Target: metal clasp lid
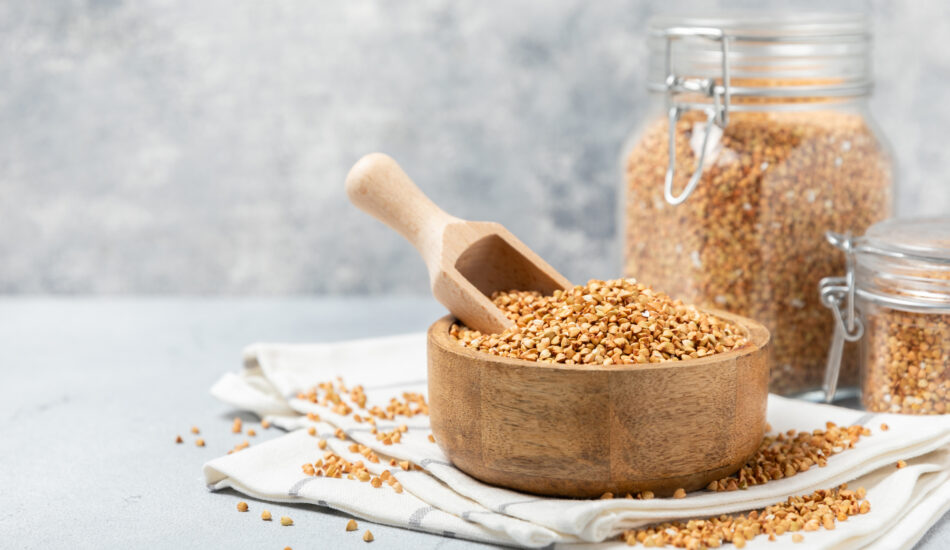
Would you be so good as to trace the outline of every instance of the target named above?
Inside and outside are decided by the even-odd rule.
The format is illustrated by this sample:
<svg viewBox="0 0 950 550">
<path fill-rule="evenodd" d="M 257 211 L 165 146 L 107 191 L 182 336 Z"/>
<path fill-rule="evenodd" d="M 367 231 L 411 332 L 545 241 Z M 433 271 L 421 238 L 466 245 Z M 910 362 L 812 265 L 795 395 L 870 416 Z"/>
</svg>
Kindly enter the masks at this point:
<svg viewBox="0 0 950 550">
<path fill-rule="evenodd" d="M 695 189 L 702 175 L 707 147 L 713 124 L 724 129 L 728 123 L 730 100 L 730 74 L 728 56 L 730 38 L 721 28 L 711 27 L 672 27 L 664 30 L 663 35 L 666 39 L 665 60 L 666 77 L 665 82 L 669 129 L 669 160 L 665 178 L 664 197 L 669 204 L 677 205 L 685 201 Z M 688 105 L 675 103 L 676 95 L 683 93 L 702 94 L 712 99 L 712 105 L 704 109 L 707 115 L 703 139 L 695 170 L 682 193 L 676 197 L 673 192 L 676 154 L 675 149 L 675 126 L 683 112 L 689 110 Z M 698 37 L 719 42 L 721 50 L 721 84 L 717 84 L 714 78 L 685 78 L 674 74 L 672 47 L 673 41 L 684 37 Z"/>
<path fill-rule="evenodd" d="M 842 234 L 828 231 L 825 236 L 828 242 L 843 251 L 846 256 L 846 275 L 842 277 L 826 277 L 821 280 L 819 286 L 822 304 L 831 309 L 835 319 L 833 336 L 827 359 L 823 388 L 826 403 L 834 399 L 840 372 L 844 343 L 857 341 L 863 336 L 864 326 L 855 313 L 855 281 L 854 256 L 855 240 L 848 234 Z"/>
</svg>

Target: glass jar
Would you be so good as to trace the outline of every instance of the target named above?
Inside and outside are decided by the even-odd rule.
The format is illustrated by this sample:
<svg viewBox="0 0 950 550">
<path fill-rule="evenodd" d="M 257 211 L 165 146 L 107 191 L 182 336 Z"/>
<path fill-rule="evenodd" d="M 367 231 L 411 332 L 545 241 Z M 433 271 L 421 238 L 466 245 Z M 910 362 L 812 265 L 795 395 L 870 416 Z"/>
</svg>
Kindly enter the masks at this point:
<svg viewBox="0 0 950 550">
<path fill-rule="evenodd" d="M 834 395 L 844 341 L 857 341 L 860 349 L 858 356 L 861 376 L 862 404 L 869 411 L 920 414 L 947 414 L 950 400 L 950 219 L 922 219 L 918 220 L 890 220 L 873 225 L 862 238 L 854 238 L 830 232 L 827 239 L 846 253 L 848 268 L 845 277 L 828 277 L 821 282 L 821 300 L 831 309 L 836 320 L 825 386 L 828 400 Z"/>
<path fill-rule="evenodd" d="M 821 387 L 832 320 L 814 292 L 822 275 L 844 272 L 844 260 L 824 243 L 825 230 L 862 232 L 874 222 L 891 216 L 893 171 L 890 153 L 869 115 L 866 99 L 871 89 L 868 22 L 858 16 L 784 16 L 780 19 L 745 17 L 722 19 L 660 17 L 651 21 L 649 38 L 651 106 L 644 126 L 630 137 L 623 153 L 622 235 L 625 276 L 642 280 L 686 301 L 751 317 L 765 324 L 772 333 L 772 374 L 770 390 L 782 394 L 798 394 Z M 858 382 L 853 361 L 844 367 L 843 382 L 853 386 Z"/>
</svg>

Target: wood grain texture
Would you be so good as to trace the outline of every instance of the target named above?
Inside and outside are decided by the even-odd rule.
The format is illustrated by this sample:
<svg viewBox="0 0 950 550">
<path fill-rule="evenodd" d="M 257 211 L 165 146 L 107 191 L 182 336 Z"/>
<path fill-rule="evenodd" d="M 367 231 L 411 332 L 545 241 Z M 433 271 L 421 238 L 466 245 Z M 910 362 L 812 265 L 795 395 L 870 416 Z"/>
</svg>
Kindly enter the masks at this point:
<svg viewBox="0 0 950 550">
<path fill-rule="evenodd" d="M 448 334 L 453 317 L 442 318 L 430 327 L 428 335 L 428 376 L 431 424 L 437 443 L 458 468 L 485 482 L 535 494 L 593 498 L 610 491 L 616 495 L 651 490 L 660 496 L 672 494 L 679 487 L 692 491 L 736 471 L 756 450 L 765 432 L 769 364 L 768 360 L 769 332 L 758 322 L 715 310 L 711 313 L 742 327 L 752 344 L 745 348 L 696 360 L 658 364 L 613 366 L 556 365 L 495 356 L 465 348 Z"/>
<path fill-rule="evenodd" d="M 513 323 L 488 299 L 493 292 L 503 290 L 536 290 L 547 295 L 558 289 L 572 288 L 571 283 L 498 223 L 466 221 L 447 214 L 426 197 L 392 158 L 379 152 L 365 156 L 356 163 L 347 176 L 345 190 L 354 204 L 394 229 L 415 246 L 427 265 L 433 294 L 456 317 L 470 327 L 488 333 L 500 333 Z"/>
</svg>

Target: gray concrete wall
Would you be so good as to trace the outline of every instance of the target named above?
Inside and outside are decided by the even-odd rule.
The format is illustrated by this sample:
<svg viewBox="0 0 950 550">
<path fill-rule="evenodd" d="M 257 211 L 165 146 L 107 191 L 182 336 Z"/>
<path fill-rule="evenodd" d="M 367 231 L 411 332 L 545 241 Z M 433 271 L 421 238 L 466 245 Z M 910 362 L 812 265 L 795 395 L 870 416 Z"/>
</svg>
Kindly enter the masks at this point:
<svg viewBox="0 0 950 550">
<path fill-rule="evenodd" d="M 621 142 L 644 112 L 644 21 L 654 11 L 693 11 L 709 4 L 735 8 L 788 2 L 688 2 L 580 0 L 458 2 L 451 0 L 400 2 L 377 0 L 45 1 L 4 0 L 0 5 L 0 293 L 426 293 L 425 272 L 413 249 L 390 231 L 349 206 L 341 189 L 346 170 L 361 154 L 378 149 L 392 154 L 433 198 L 458 216 L 501 221 L 575 281 L 615 275 L 619 263 L 615 235 L 616 163 Z M 900 212 L 933 214 L 950 211 L 950 158 L 944 129 L 950 126 L 950 103 L 944 101 L 950 80 L 950 4 L 943 2 L 828 1 L 795 3 L 798 8 L 868 9 L 875 19 L 877 88 L 872 105 L 882 128 L 890 137 L 901 166 Z"/>
</svg>

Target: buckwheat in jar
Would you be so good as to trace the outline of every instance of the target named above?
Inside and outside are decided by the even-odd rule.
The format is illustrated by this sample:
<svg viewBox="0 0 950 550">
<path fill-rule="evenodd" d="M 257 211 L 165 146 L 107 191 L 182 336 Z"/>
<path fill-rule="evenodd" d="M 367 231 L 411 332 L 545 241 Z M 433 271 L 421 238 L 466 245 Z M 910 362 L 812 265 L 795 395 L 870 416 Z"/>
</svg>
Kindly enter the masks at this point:
<svg viewBox="0 0 950 550">
<path fill-rule="evenodd" d="M 663 17 L 652 20 L 649 33 L 651 107 L 644 126 L 629 139 L 622 159 L 624 275 L 648 281 L 674 298 L 751 317 L 767 325 L 773 337 L 771 392 L 797 394 L 821 387 L 832 321 L 829 311 L 822 307 L 815 290 L 822 276 L 844 273 L 844 259 L 823 241 L 826 230 L 862 232 L 872 224 L 890 216 L 893 172 L 889 151 L 869 115 L 866 100 L 871 88 L 868 25 L 861 16 L 806 16 L 706 18 Z M 856 368 L 853 361 L 845 365 L 842 384 L 856 385 Z"/>
<path fill-rule="evenodd" d="M 950 219 L 898 220 L 885 221 L 872 226 L 863 237 L 851 238 L 845 235 L 830 233 L 827 239 L 844 252 L 849 267 L 844 277 L 831 277 L 822 281 L 821 294 L 823 302 L 831 309 L 836 320 L 825 388 L 829 399 L 834 395 L 843 341 L 857 341 L 863 405 L 869 411 L 918 414 L 945 414 L 950 404 Z"/>
</svg>

